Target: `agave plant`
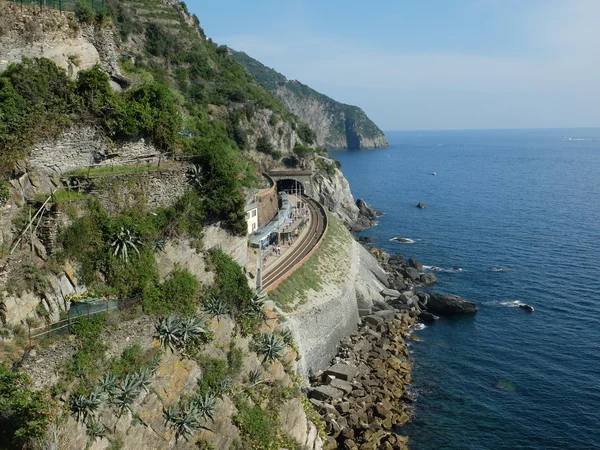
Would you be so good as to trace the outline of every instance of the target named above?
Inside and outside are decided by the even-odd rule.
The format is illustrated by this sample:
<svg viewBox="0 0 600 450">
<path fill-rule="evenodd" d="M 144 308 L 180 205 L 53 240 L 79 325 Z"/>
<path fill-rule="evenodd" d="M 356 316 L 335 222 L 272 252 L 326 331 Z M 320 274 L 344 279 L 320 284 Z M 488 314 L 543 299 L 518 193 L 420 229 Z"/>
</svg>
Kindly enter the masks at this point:
<svg viewBox="0 0 600 450">
<path fill-rule="evenodd" d="M 199 191 L 202 187 L 203 183 L 203 175 L 201 167 L 198 165 L 193 165 L 188 168 L 187 174 L 187 180 L 190 185 Z"/>
<path fill-rule="evenodd" d="M 160 238 L 156 240 L 154 246 L 154 252 L 159 253 L 163 253 L 167 242 L 165 238 Z"/>
<path fill-rule="evenodd" d="M 264 305 L 266 298 L 266 293 L 262 290 L 256 292 L 254 296 L 249 300 L 244 312 L 251 315 L 262 314 L 264 311 Z"/>
<path fill-rule="evenodd" d="M 259 384 L 262 383 L 263 379 L 263 374 L 261 370 L 260 369 L 256 369 L 249 372 L 248 376 L 248 380 L 252 387 Z"/>
<path fill-rule="evenodd" d="M 201 428 L 199 423 L 201 416 L 195 407 L 191 405 L 187 405 L 183 408 L 179 408 L 175 406 L 172 406 L 163 410 L 163 416 L 165 420 L 165 426 L 168 426 L 175 430 L 176 442 L 182 436 L 187 442 L 193 434 Z"/>
<path fill-rule="evenodd" d="M 259 337 L 255 342 L 255 351 L 260 355 L 264 355 L 264 361 L 272 361 L 277 359 L 281 357 L 283 352 L 284 346 L 283 339 L 282 341 L 281 337 L 275 334 L 268 334 L 263 333 Z"/>
<path fill-rule="evenodd" d="M 121 230 L 113 236 L 113 240 L 110 245 L 115 249 L 114 256 L 119 255 L 125 262 L 129 262 L 129 252 L 128 248 L 131 247 L 139 255 L 138 245 L 141 245 L 141 240 L 139 236 L 133 231 L 128 228 L 121 226 Z"/>
<path fill-rule="evenodd" d="M 127 409 L 131 410 L 131 406 L 136 398 L 140 393 L 142 389 L 141 381 L 138 376 L 129 374 L 121 381 L 114 391 L 111 401 L 119 410 L 119 415 L 123 413 Z"/>
<path fill-rule="evenodd" d="M 191 407 L 193 407 L 200 417 L 204 417 L 209 418 L 213 421 L 213 415 L 216 408 L 216 398 L 214 394 L 210 391 L 203 395 L 197 395 L 192 399 L 191 403 Z"/>
<path fill-rule="evenodd" d="M 87 429 L 86 431 L 88 435 L 94 438 L 100 437 L 104 437 L 106 434 L 106 427 L 100 422 L 98 422 L 94 420 L 87 424 Z"/>
<path fill-rule="evenodd" d="M 280 334 L 282 338 L 284 343 L 287 345 L 293 345 L 294 339 L 293 340 L 293 335 L 290 329 L 286 328 L 282 330 Z"/>
<path fill-rule="evenodd" d="M 70 409 L 75 416 L 77 421 L 86 421 L 89 417 L 93 417 L 107 399 L 99 390 L 94 390 L 87 395 L 81 394 L 72 394 L 69 399 Z"/>
<path fill-rule="evenodd" d="M 180 330 L 180 338 L 184 346 L 190 343 L 201 341 L 202 339 L 208 332 L 204 327 L 205 325 L 205 320 L 200 317 L 189 317 L 181 321 Z"/>
<path fill-rule="evenodd" d="M 154 337 L 160 341 L 164 349 L 170 348 L 173 351 L 181 345 L 181 321 L 173 315 L 166 318 L 160 318 L 158 322 L 155 326 L 155 333 Z"/>
<path fill-rule="evenodd" d="M 139 385 L 140 389 L 143 389 L 146 393 L 150 392 L 148 390 L 148 386 L 150 385 L 152 374 L 153 374 L 152 369 L 148 368 L 136 373 L 133 375 L 134 379 L 137 383 Z"/>
<path fill-rule="evenodd" d="M 222 398 L 223 396 L 228 394 L 232 391 L 233 384 L 230 378 L 225 378 L 220 380 L 216 383 L 215 390 L 215 392 L 218 396 Z"/>
<path fill-rule="evenodd" d="M 229 314 L 229 310 L 228 306 L 225 301 L 219 298 L 212 297 L 204 302 L 204 310 L 210 315 L 217 318 L 218 321 L 220 317 Z"/>
<path fill-rule="evenodd" d="M 115 375 L 109 372 L 102 376 L 98 385 L 98 390 L 108 395 L 111 395 L 117 383 L 117 379 Z"/>
</svg>

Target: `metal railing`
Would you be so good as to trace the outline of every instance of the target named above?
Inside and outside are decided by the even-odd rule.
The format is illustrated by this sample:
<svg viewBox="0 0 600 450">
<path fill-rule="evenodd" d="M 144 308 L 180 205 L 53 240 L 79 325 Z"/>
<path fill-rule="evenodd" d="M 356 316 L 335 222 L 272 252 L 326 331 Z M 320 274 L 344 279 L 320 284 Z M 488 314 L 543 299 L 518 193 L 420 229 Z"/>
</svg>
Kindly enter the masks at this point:
<svg viewBox="0 0 600 450">
<path fill-rule="evenodd" d="M 67 313 L 67 318 L 54 323 L 49 323 L 45 326 L 34 328 L 29 327 L 28 331 L 29 347 L 32 348 L 32 341 L 38 339 L 55 337 L 65 334 L 70 334 L 72 325 L 77 322 L 82 318 L 88 318 L 101 313 L 109 314 L 117 310 L 121 311 L 129 308 L 141 300 L 141 296 L 122 299 L 109 299 L 99 300 L 92 303 L 78 303 L 72 302 Z"/>
<path fill-rule="evenodd" d="M 19 4 L 22 6 L 30 6 L 42 8 L 49 8 L 61 11 L 74 11 L 75 7 L 78 2 L 77 0 L 7 0 L 13 3 Z M 94 11 L 106 9 L 106 0 L 81 0 L 85 3 L 92 7 Z"/>
</svg>

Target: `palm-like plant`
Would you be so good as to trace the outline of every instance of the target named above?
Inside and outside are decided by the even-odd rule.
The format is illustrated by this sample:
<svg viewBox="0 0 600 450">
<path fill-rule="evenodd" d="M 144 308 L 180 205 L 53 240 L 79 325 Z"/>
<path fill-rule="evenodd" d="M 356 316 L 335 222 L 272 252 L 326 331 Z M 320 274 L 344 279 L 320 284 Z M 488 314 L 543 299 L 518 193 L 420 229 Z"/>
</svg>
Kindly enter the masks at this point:
<svg viewBox="0 0 600 450">
<path fill-rule="evenodd" d="M 216 398 L 214 394 L 210 391 L 203 395 L 196 395 L 192 400 L 191 405 L 195 410 L 200 417 L 205 417 L 209 418 L 213 421 L 213 415 L 216 408 Z"/>
<path fill-rule="evenodd" d="M 263 333 L 259 337 L 255 342 L 255 351 L 260 355 L 264 355 L 264 361 L 272 361 L 278 359 L 282 356 L 284 345 L 283 341 L 279 335 L 273 334 L 268 334 Z"/>
<path fill-rule="evenodd" d="M 217 318 L 218 321 L 220 317 L 229 314 L 229 309 L 227 303 L 223 300 L 219 298 L 212 297 L 204 302 L 204 310 L 210 315 Z"/>
<path fill-rule="evenodd" d="M 132 248 L 139 255 L 138 245 L 141 245 L 141 240 L 138 234 L 128 228 L 121 226 L 121 230 L 113 236 L 113 240 L 110 245 L 115 249 L 113 256 L 119 255 L 125 262 L 129 262 L 129 252 L 128 248 Z"/>
<path fill-rule="evenodd" d="M 188 168 L 187 174 L 187 180 L 189 184 L 197 190 L 201 189 L 203 185 L 203 173 L 201 167 L 198 165 L 193 165 Z"/>
<path fill-rule="evenodd" d="M 89 417 L 93 417 L 106 400 L 106 398 L 99 389 L 91 392 L 87 395 L 83 394 L 72 394 L 69 399 L 70 410 L 75 416 L 77 421 L 86 421 Z"/>
<path fill-rule="evenodd" d="M 166 318 L 160 318 L 158 322 L 155 326 L 155 333 L 154 337 L 160 341 L 164 349 L 170 348 L 173 351 L 181 345 L 181 321 L 173 315 Z"/>
</svg>

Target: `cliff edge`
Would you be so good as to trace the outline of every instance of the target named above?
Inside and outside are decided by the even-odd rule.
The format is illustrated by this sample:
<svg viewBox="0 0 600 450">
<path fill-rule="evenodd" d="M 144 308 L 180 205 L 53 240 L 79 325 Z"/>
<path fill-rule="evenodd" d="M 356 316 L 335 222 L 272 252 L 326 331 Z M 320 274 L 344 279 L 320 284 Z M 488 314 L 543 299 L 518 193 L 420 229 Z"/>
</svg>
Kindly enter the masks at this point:
<svg viewBox="0 0 600 450">
<path fill-rule="evenodd" d="M 311 129 L 315 131 L 319 145 L 332 149 L 360 149 L 383 148 L 389 146 L 385 135 L 374 122 L 370 120 L 361 108 L 341 103 L 295 80 L 288 80 L 285 76 L 266 66 L 242 52 L 232 51 L 233 58 L 242 65 L 265 87 L 270 91 L 292 112 L 309 125 Z"/>
</svg>

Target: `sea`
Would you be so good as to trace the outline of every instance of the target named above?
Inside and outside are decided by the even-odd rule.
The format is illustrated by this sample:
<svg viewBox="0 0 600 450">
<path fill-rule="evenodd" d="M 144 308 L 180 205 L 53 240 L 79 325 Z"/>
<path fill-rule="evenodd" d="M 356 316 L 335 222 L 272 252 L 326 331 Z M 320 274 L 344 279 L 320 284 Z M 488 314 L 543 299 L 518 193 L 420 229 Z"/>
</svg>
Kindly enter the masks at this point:
<svg viewBox="0 0 600 450">
<path fill-rule="evenodd" d="M 387 132 L 390 148 L 329 153 L 340 162 L 354 194 L 385 213 L 376 226 L 360 234 L 374 238 L 374 245 L 390 253 L 416 258 L 438 277 L 433 291 L 456 294 L 476 303 L 480 311 L 472 316 L 443 318 L 415 333 L 420 341 L 409 344 L 414 362 L 411 390 L 415 393 L 414 418 L 401 431 L 409 436 L 412 450 L 467 449 L 600 449 L 600 129 L 554 129 L 548 130 L 432 131 Z M 533 313 L 517 307 L 523 303 L 533 306 Z M 427 204 L 427 209 L 417 209 L 418 201 Z M 407 239 L 404 243 L 391 240 L 396 237 Z"/>
</svg>

